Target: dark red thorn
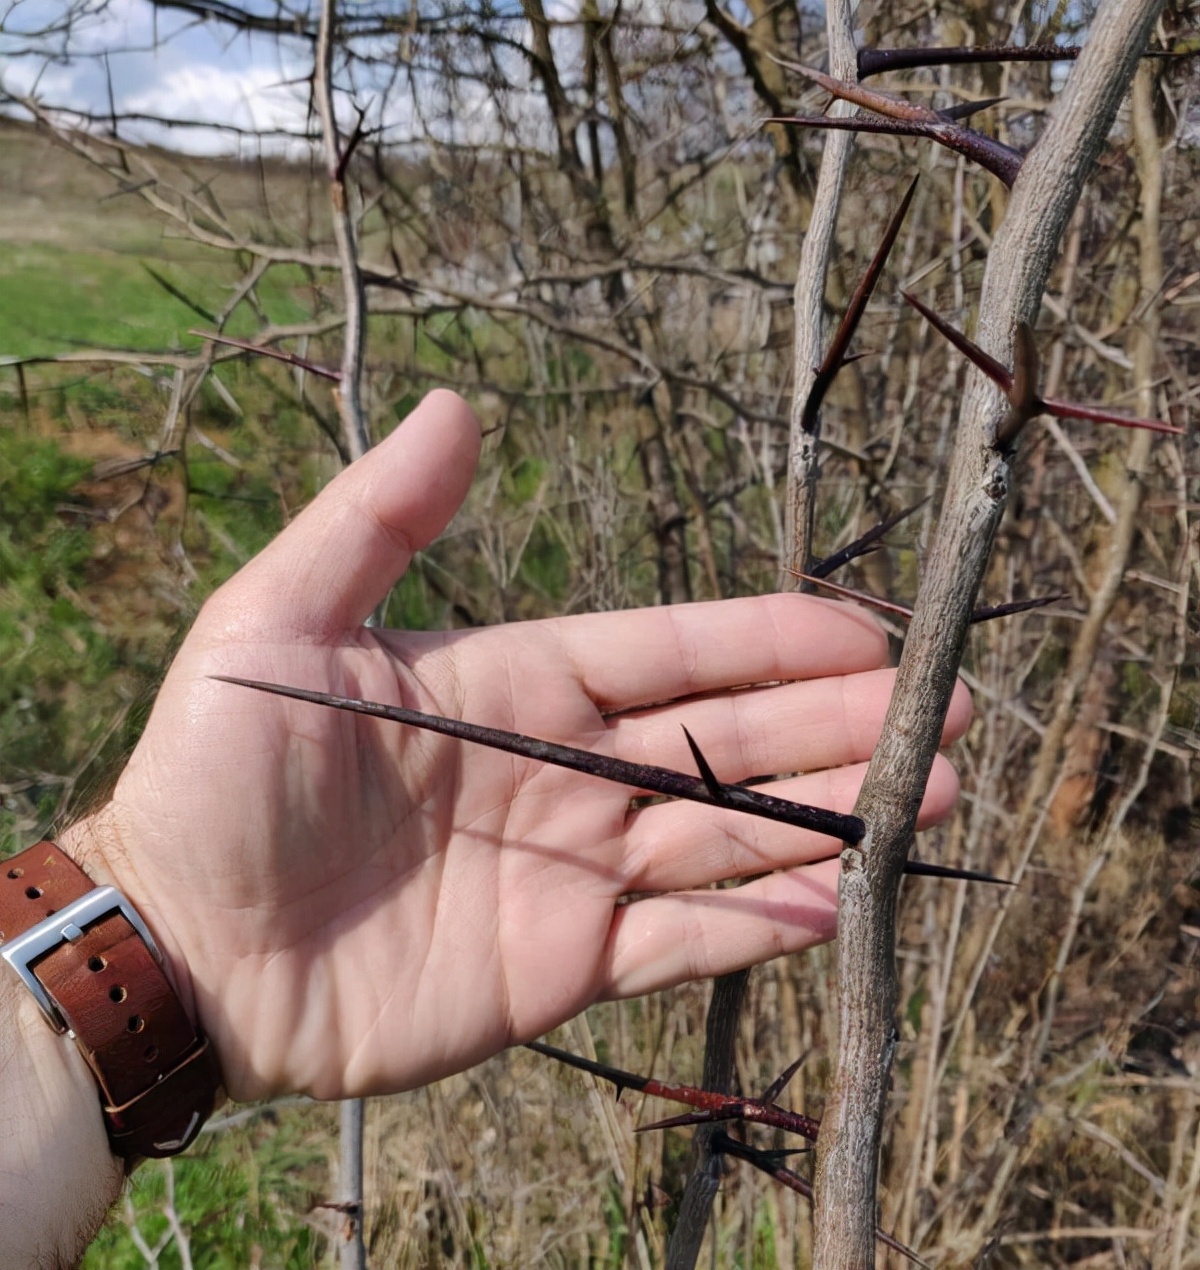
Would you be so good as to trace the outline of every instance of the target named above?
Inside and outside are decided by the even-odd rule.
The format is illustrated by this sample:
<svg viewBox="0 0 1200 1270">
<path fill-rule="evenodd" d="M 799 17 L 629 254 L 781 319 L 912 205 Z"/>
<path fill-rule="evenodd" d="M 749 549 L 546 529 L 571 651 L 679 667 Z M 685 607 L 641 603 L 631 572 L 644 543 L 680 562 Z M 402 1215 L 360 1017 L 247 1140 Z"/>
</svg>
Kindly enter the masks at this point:
<svg viewBox="0 0 1200 1270">
<path fill-rule="evenodd" d="M 903 297 L 952 344 L 1004 391 L 1011 403 L 1017 391 L 1016 376 L 909 292 L 902 292 Z M 1031 404 L 1027 399 L 1022 408 L 1032 408 L 1032 415 L 1045 412 L 1064 419 L 1076 419 L 1178 435 L 1185 433 L 1183 428 L 1156 420 L 1135 417 L 1060 400 L 1040 397 L 1034 391 Z M 1022 357 L 1020 328 L 1018 328 L 1017 357 Z M 998 432 L 996 444 L 999 448 L 1004 444 Z"/>
<path fill-rule="evenodd" d="M 807 1058 L 807 1052 L 795 1060 L 785 1068 L 767 1088 L 762 1095 L 762 1102 L 776 1102 L 791 1080 Z"/>
<path fill-rule="evenodd" d="M 775 1158 L 780 1153 L 772 1151 L 761 1151 L 738 1141 L 722 1131 L 715 1132 L 710 1144 L 713 1151 L 730 1155 L 743 1160 L 811 1201 L 813 1196 L 811 1183 Z M 929 1266 L 910 1249 L 892 1236 L 876 1227 L 876 1238 L 924 1270 L 930 1270 Z"/>
<path fill-rule="evenodd" d="M 763 122 L 819 128 L 932 139 L 948 149 L 963 156 L 998 178 L 1006 187 L 1011 188 L 1020 170 L 1024 157 L 1021 153 L 990 137 L 946 120 L 934 111 L 935 119 L 924 121 L 879 117 L 856 116 L 847 118 L 800 115 L 768 118 Z"/>
<path fill-rule="evenodd" d="M 541 1042 L 528 1042 L 527 1048 L 622 1087 L 630 1088 L 649 1095 L 695 1107 L 700 1118 L 690 1123 L 712 1120 L 738 1119 L 782 1129 L 812 1141 L 816 1140 L 820 1122 L 801 1114 L 789 1111 L 772 1103 L 704 1090 L 688 1085 L 674 1085 L 643 1077 L 584 1058 Z"/>
<path fill-rule="evenodd" d="M 1073 419 L 1153 431 L 1173 435 L 1183 435 L 1186 429 L 1151 419 L 1131 416 L 1090 406 L 1086 406 L 1051 398 L 1044 398 L 1040 403 L 1044 411 L 1062 419 Z"/>
<path fill-rule="evenodd" d="M 877 597 L 830 581 L 826 578 L 789 569 L 788 572 L 805 581 L 811 582 L 842 597 L 910 620 L 914 611 L 911 607 Z M 972 612 L 969 621 L 974 624 L 1046 606 L 1067 597 L 1061 593 L 1051 596 L 1003 603 L 999 605 L 978 607 Z"/>
<path fill-rule="evenodd" d="M 823 89 L 833 97 L 844 100 L 880 115 L 894 119 L 918 123 L 930 123 L 939 121 L 942 116 L 930 108 L 907 100 L 896 95 L 865 88 L 858 84 L 840 80 L 808 66 L 773 57 L 774 61 L 784 68 L 802 76 Z"/>
<path fill-rule="evenodd" d="M 782 66 L 814 82 L 833 96 L 852 103 L 885 118 L 903 123 L 912 135 L 925 136 L 970 159 L 1011 187 L 1023 162 L 1022 154 L 986 135 L 961 126 L 942 112 L 895 96 L 836 79 L 812 68 L 773 57 Z M 855 119 L 848 122 L 859 124 L 862 120 Z M 829 121 L 840 127 L 842 121 Z"/>
<path fill-rule="evenodd" d="M 854 559 L 879 548 L 879 540 L 904 520 L 922 507 L 929 501 L 927 497 L 915 504 L 894 514 L 876 525 L 850 544 L 820 561 L 810 566 L 810 572 L 814 578 L 822 579 Z"/>
<path fill-rule="evenodd" d="M 813 381 L 802 411 L 801 428 L 810 435 L 815 432 L 821 405 L 838 372 L 846 362 L 848 349 L 896 239 L 915 192 L 919 177 L 914 177 L 887 226 L 880 244 L 854 292 Z"/>
<path fill-rule="evenodd" d="M 1000 62 L 1049 62 L 1075 60 L 1081 51 L 1080 46 L 1054 45 L 1029 46 L 937 47 L 905 49 L 883 48 L 861 48 L 857 54 L 857 69 L 860 80 L 883 72 L 933 66 L 962 64 L 986 64 Z M 1147 50 L 1142 57 L 1159 57 L 1182 56 L 1169 50 Z"/>
<path fill-rule="evenodd" d="M 338 383 L 342 377 L 340 371 L 330 369 L 302 358 L 297 355 L 269 346 L 255 344 L 246 340 L 192 328 L 188 333 L 213 343 L 234 347 L 297 367 L 318 376 Z"/>
<path fill-rule="evenodd" d="M 232 676 L 212 675 L 212 679 L 315 704 L 408 725 L 557 766 L 638 789 L 656 792 L 667 796 L 727 808 L 830 835 L 850 844 L 861 842 L 866 827 L 860 818 L 819 808 L 813 808 L 738 785 L 719 785 L 720 796 L 714 796 L 702 779 L 657 766 L 631 763 L 620 759 L 511 732 L 376 702 Z"/>
<path fill-rule="evenodd" d="M 1007 396 L 1011 393 L 1013 385 L 1013 375 L 1008 369 L 947 322 L 938 314 L 909 292 L 902 291 L 903 298 L 914 308 L 969 360 L 998 385 Z"/>
</svg>

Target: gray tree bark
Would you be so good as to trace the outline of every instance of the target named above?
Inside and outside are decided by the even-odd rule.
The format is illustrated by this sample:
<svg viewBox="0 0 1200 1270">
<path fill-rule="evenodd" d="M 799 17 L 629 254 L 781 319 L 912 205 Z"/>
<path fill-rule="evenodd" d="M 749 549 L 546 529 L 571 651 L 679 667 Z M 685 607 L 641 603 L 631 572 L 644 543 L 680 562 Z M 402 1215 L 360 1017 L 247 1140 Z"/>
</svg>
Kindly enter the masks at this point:
<svg viewBox="0 0 1200 1270">
<path fill-rule="evenodd" d="M 876 1184 L 881 1125 L 896 1039 L 895 908 L 902 866 L 909 850 L 921 797 L 937 747 L 965 641 L 967 623 L 1008 493 L 1010 463 L 992 444 L 1009 408 L 1003 395 L 974 368 L 968 375 L 945 503 L 923 575 L 890 709 L 856 809 L 868 827 L 862 847 L 844 852 L 840 890 L 838 967 L 840 1040 L 836 1073 L 820 1134 L 816 1170 L 814 1266 L 821 1270 L 864 1270 L 875 1265 Z M 1010 366 L 1018 322 L 1034 322 L 1058 241 L 1109 130 L 1161 6 L 1161 0 L 1103 0 L 1086 45 L 1041 138 L 1025 161 L 991 252 L 983 282 L 977 343 Z"/>
</svg>

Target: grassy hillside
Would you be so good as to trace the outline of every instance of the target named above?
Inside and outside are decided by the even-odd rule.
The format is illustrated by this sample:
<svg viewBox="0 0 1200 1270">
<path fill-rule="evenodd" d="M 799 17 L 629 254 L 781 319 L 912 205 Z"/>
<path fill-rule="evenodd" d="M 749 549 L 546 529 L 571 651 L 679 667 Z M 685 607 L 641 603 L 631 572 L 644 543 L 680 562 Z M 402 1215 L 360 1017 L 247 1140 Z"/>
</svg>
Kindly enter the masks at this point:
<svg viewBox="0 0 1200 1270">
<path fill-rule="evenodd" d="M 0 194 L 0 294 L 0 358 L 48 356 L 90 347 L 153 350 L 196 349 L 200 342 L 188 329 L 212 324 L 213 316 L 227 301 L 238 272 L 227 253 L 208 248 L 171 226 L 149 219 L 137 197 L 115 189 L 111 177 L 79 161 L 45 133 L 10 122 L 0 122 L 0 149 L 6 174 Z M 248 222 L 261 210 L 254 204 L 255 173 L 238 165 L 196 164 L 195 177 L 225 197 L 232 194 L 234 205 Z M 258 295 L 269 320 L 283 323 L 301 320 L 306 311 L 293 294 L 303 287 L 303 278 L 294 271 L 291 277 L 269 276 Z M 230 325 L 230 334 L 250 334 L 254 321 L 244 314 Z"/>
</svg>

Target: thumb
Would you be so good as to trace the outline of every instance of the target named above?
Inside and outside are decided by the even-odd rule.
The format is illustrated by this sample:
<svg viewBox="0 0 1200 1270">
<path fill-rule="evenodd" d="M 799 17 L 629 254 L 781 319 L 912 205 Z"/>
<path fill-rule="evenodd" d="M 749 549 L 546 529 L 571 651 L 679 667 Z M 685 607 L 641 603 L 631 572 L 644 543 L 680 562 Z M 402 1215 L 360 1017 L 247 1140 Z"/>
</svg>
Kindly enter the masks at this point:
<svg viewBox="0 0 1200 1270">
<path fill-rule="evenodd" d="M 391 435 L 337 476 L 273 542 L 226 585 L 227 599 L 256 625 L 268 626 L 273 639 L 288 637 L 326 641 L 361 625 L 410 565 L 413 554 L 436 539 L 462 504 L 474 474 L 480 447 L 480 427 L 472 411 L 461 397 L 445 389 L 430 393 Z"/>
</svg>

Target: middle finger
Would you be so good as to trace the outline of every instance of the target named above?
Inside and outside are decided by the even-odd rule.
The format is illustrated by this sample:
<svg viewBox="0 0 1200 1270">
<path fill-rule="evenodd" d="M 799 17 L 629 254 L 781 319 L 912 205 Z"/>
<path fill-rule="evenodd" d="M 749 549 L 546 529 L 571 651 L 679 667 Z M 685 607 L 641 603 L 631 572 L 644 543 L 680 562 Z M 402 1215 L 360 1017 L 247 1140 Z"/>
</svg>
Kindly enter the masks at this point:
<svg viewBox="0 0 1200 1270">
<path fill-rule="evenodd" d="M 687 728 L 720 781 L 732 784 L 755 776 L 789 772 L 811 772 L 868 760 L 878 740 L 895 681 L 895 670 L 885 669 L 695 698 L 610 717 L 609 724 L 609 753 L 628 761 L 661 765 L 690 773 L 696 769 L 682 730 Z M 940 743 L 946 745 L 964 734 L 971 717 L 970 695 L 960 681 L 953 697 Z"/>
</svg>

